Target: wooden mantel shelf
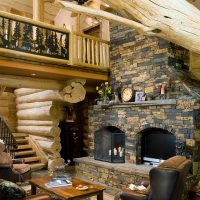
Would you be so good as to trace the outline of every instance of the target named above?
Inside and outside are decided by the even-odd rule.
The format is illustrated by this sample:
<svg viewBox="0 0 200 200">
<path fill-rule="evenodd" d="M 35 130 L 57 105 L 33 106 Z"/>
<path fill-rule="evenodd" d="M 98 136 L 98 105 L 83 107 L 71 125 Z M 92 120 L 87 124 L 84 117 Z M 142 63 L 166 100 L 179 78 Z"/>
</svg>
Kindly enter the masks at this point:
<svg viewBox="0 0 200 200">
<path fill-rule="evenodd" d="M 138 107 L 155 106 L 173 105 L 176 105 L 176 100 L 174 99 L 165 99 L 161 100 L 153 100 L 149 101 L 133 102 L 126 103 L 112 104 L 96 105 L 93 107 L 96 109 L 100 109 L 117 108 L 121 108 Z"/>
</svg>

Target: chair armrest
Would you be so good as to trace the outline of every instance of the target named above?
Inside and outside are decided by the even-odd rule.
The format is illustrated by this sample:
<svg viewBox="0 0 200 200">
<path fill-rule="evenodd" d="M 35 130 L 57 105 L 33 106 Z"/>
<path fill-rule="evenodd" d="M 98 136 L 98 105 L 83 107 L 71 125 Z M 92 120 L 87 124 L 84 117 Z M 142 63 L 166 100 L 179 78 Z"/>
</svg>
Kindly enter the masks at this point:
<svg viewBox="0 0 200 200">
<path fill-rule="evenodd" d="M 15 164 L 23 164 L 24 162 L 24 160 L 22 159 L 12 159 L 14 165 Z"/>
<path fill-rule="evenodd" d="M 47 194 L 36 194 L 38 195 L 34 195 L 27 197 L 24 199 L 22 200 L 52 200 L 52 198 Z"/>
<path fill-rule="evenodd" d="M 142 185 L 147 188 L 150 184 L 150 181 L 146 180 L 145 180 L 141 182 L 141 186 Z"/>
<path fill-rule="evenodd" d="M 144 193 L 145 194 L 141 193 L 127 189 L 124 190 L 120 192 L 120 193 L 116 195 L 115 200 L 148 200 L 148 195 Z"/>
</svg>

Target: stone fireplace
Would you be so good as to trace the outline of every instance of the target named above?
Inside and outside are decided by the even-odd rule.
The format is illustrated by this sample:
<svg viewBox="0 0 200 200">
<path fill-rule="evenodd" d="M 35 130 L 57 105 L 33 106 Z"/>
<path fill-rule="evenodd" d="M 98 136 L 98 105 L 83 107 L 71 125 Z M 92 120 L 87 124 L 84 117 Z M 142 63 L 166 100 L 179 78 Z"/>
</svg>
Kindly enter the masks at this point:
<svg viewBox="0 0 200 200">
<path fill-rule="evenodd" d="M 195 130 L 195 118 L 194 113 L 195 103 L 191 100 L 183 100 L 167 99 L 165 100 L 155 100 L 147 102 L 134 103 L 130 105 L 114 105 L 103 108 L 99 106 L 94 106 L 89 115 L 90 117 L 90 134 L 90 156 L 93 157 L 94 155 L 94 132 L 99 129 L 103 126 L 114 126 L 123 131 L 126 137 L 125 142 L 125 162 L 128 163 L 142 164 L 144 162 L 143 157 L 145 152 L 144 145 L 144 136 L 154 131 L 154 140 L 156 135 L 157 134 L 161 134 L 156 138 L 160 140 L 162 136 L 163 137 L 161 141 L 154 141 L 154 144 L 159 144 L 165 141 L 169 141 L 168 146 L 163 146 L 155 147 L 155 149 L 159 148 L 163 155 L 160 155 L 160 159 L 166 159 L 171 156 L 179 154 L 183 155 L 187 155 L 193 159 L 193 154 L 196 152 L 189 152 L 184 146 L 185 144 L 190 145 L 197 142 L 194 138 Z M 191 108 L 183 108 L 183 102 L 191 103 Z M 155 152 L 153 158 L 159 159 L 159 154 Z M 180 148 L 180 141 L 183 141 L 182 144 L 183 147 Z M 166 150 L 166 154 L 163 154 Z"/>
<path fill-rule="evenodd" d="M 135 31 L 118 24 L 111 24 L 111 68 L 110 81 L 113 88 L 126 87 L 130 87 L 137 91 L 142 91 L 145 93 L 152 93 L 154 96 L 154 100 L 126 103 L 115 104 L 102 106 L 98 105 L 90 106 L 89 111 L 89 164 L 82 159 L 77 160 L 77 171 L 94 180 L 105 183 L 111 186 L 116 186 L 120 188 L 126 187 L 131 180 L 135 184 L 143 177 L 148 177 L 149 167 L 140 164 L 148 163 L 143 157 L 151 157 L 159 160 L 166 159 L 174 155 L 185 155 L 193 161 L 193 174 L 200 174 L 200 164 L 200 91 L 195 81 L 189 71 L 189 52 L 182 48 L 157 37 L 149 37 L 141 35 Z M 112 126 L 116 127 L 125 133 L 125 164 L 107 165 L 97 162 L 97 164 L 91 160 L 94 156 L 94 135 L 95 131 L 107 126 Z M 164 84 L 166 87 L 164 97 L 158 93 L 158 88 Z M 155 143 L 147 143 L 148 137 L 156 139 Z M 152 150 L 146 151 L 150 147 L 154 149 L 154 154 Z M 107 181 L 108 176 L 113 181 Z M 167 140 L 168 146 L 163 142 Z M 161 155 L 157 154 L 159 148 Z M 195 84 L 191 85 L 191 80 Z M 151 136 L 152 130 L 154 132 Z"/>
</svg>

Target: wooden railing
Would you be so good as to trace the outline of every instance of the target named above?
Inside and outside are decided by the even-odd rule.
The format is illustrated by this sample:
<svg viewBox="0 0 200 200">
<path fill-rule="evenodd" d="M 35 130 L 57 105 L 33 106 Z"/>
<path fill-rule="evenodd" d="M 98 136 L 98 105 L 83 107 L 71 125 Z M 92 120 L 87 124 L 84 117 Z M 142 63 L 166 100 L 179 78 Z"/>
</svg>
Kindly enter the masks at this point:
<svg viewBox="0 0 200 200">
<path fill-rule="evenodd" d="M 53 26 L 38 22 L 22 17 L 2 12 L 0 12 L 0 48 L 2 48 L 32 54 L 49 57 L 62 59 L 69 60 L 69 31 L 65 29 L 60 29 Z"/>
<path fill-rule="evenodd" d="M 79 65 L 87 66 L 104 67 L 109 67 L 109 42 L 98 38 L 83 34 L 80 34 L 74 33 L 72 37 L 73 45 L 73 62 Z"/>
<path fill-rule="evenodd" d="M 12 56 L 23 57 L 27 59 L 34 59 L 34 61 L 41 61 L 54 63 L 58 64 L 77 65 L 96 68 L 109 68 L 109 42 L 95 37 L 83 34 L 79 34 L 71 32 L 65 28 L 61 28 L 48 24 L 32 20 L 24 17 L 18 16 L 0 11 L 0 54 L 6 55 L 10 53 Z M 23 54 L 20 52 L 24 52 Z"/>
<path fill-rule="evenodd" d="M 12 133 L 7 124 L 1 116 L 0 117 L 0 139 L 4 141 L 6 149 L 7 150 L 5 151 L 10 153 L 12 157 L 14 157 L 14 153 L 13 151 L 17 148 L 17 144 L 15 139 L 13 135 L 12 134 Z"/>
</svg>

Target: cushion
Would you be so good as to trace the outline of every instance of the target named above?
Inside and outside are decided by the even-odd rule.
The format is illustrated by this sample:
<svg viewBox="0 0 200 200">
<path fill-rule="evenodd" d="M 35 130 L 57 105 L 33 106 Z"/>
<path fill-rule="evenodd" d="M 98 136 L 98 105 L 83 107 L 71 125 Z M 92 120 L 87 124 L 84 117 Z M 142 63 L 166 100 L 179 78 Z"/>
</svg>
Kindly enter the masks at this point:
<svg viewBox="0 0 200 200">
<path fill-rule="evenodd" d="M 16 200 L 21 199 L 26 197 L 26 194 L 24 190 L 14 183 L 12 182 L 1 179 L 0 180 L 0 188 L 2 200 Z"/>
<path fill-rule="evenodd" d="M 160 168 L 166 168 L 175 169 L 179 169 L 180 164 L 181 165 L 187 160 L 186 157 L 182 156 L 175 156 L 171 158 L 170 158 L 159 165 Z"/>
<path fill-rule="evenodd" d="M 143 200 L 147 200 L 148 198 L 148 194 L 147 196 L 145 191 L 133 191 L 128 189 L 124 189 L 121 193 L 120 191 L 120 198 L 125 199 L 132 199 Z"/>
<path fill-rule="evenodd" d="M 10 155 L 7 153 L 3 152 L 1 153 L 0 154 L 0 167 L 12 167 L 12 159 Z"/>
<path fill-rule="evenodd" d="M 18 172 L 19 174 L 23 174 L 29 171 L 31 170 L 29 169 L 31 169 L 29 164 L 13 164 L 13 166 L 14 170 Z"/>
</svg>

